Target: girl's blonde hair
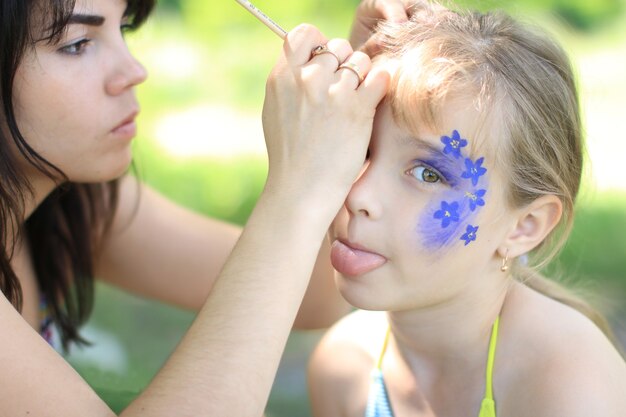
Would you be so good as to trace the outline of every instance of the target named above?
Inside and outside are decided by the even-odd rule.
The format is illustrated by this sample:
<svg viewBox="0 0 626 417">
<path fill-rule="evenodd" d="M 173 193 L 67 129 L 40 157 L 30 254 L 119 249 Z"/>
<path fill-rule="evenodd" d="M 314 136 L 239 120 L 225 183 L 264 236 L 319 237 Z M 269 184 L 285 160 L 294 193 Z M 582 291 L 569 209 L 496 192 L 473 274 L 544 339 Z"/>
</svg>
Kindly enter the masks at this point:
<svg viewBox="0 0 626 417">
<path fill-rule="evenodd" d="M 435 3 L 420 1 L 413 6 L 410 22 L 400 24 L 384 23 L 378 28 L 374 42 L 368 42 L 364 51 L 371 56 L 387 59 L 397 64 L 388 98 L 397 122 L 412 131 L 418 130 L 419 124 L 438 132 L 440 110 L 448 98 L 470 97 L 481 116 L 474 137 L 496 143 L 495 162 L 507 177 L 507 196 L 510 207 L 522 207 L 545 195 L 557 195 L 563 206 L 563 214 L 559 225 L 531 255 L 531 265 L 514 264 L 514 276 L 545 295 L 576 308 L 597 324 L 609 337 L 614 338 L 606 320 L 587 303 L 556 282 L 546 279 L 536 271 L 552 260 L 563 246 L 572 227 L 574 206 L 582 177 L 583 142 L 577 90 L 569 59 L 560 46 L 547 35 L 535 33 L 501 12 L 482 13 L 453 11 Z"/>
</svg>

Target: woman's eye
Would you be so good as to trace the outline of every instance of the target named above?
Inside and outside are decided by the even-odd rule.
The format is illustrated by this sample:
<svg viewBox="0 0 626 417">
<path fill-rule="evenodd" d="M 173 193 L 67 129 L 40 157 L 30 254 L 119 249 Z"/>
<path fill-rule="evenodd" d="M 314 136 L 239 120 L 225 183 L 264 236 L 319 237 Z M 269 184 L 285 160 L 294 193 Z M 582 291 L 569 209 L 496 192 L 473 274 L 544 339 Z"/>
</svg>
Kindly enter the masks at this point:
<svg viewBox="0 0 626 417">
<path fill-rule="evenodd" d="M 120 26 L 120 33 L 121 31 L 122 35 L 126 35 L 128 33 L 133 31 L 134 30 L 134 26 L 132 24 L 128 23 L 122 23 Z"/>
<path fill-rule="evenodd" d="M 419 166 L 412 169 L 411 173 L 414 177 L 420 181 L 423 181 L 429 183 L 435 183 L 441 180 L 440 176 L 434 171 L 428 168 L 421 166 Z"/>
<path fill-rule="evenodd" d="M 90 39 L 82 39 L 69 45 L 65 46 L 61 48 L 60 49 L 61 52 L 71 55 L 80 55 L 84 50 L 86 46 L 90 41 Z"/>
</svg>

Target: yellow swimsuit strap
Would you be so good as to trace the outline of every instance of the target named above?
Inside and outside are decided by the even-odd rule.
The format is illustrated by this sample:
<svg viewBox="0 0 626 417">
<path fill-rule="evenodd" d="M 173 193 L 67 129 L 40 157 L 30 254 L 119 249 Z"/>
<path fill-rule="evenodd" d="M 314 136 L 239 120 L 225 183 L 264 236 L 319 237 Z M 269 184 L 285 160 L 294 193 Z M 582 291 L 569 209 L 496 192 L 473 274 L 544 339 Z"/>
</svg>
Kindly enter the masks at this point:
<svg viewBox="0 0 626 417">
<path fill-rule="evenodd" d="M 486 379 L 485 398 L 493 400 L 493 391 L 492 380 L 494 361 L 498 335 L 499 319 L 498 315 L 492 327 L 492 331 L 489 346 L 487 365 L 486 374 Z"/>
<path fill-rule="evenodd" d="M 491 337 L 489 340 L 489 352 L 487 355 L 487 368 L 485 371 L 485 396 L 483 399 L 478 417 L 496 417 L 496 406 L 493 397 L 493 365 L 496 355 L 496 346 L 498 342 L 498 328 L 500 324 L 500 316 L 497 316 L 491 328 Z M 389 335 L 391 332 L 391 328 L 387 325 L 387 330 L 381 351 L 376 364 L 376 368 L 380 373 L 382 370 L 383 358 L 389 342 Z"/>
<path fill-rule="evenodd" d="M 388 324 L 387 328 L 382 348 L 377 362 L 376 369 L 381 370 L 382 368 L 382 364 L 384 355 L 387 348 L 388 343 L 390 336 L 390 327 Z"/>
<path fill-rule="evenodd" d="M 492 329 L 489 346 L 487 364 L 486 372 L 485 399 L 493 400 L 493 388 L 492 381 L 493 371 L 498 335 L 499 321 L 500 317 L 498 315 L 492 327 Z M 384 356 L 390 336 L 390 326 L 388 326 L 381 351 L 376 366 L 378 370 L 381 370 Z"/>
</svg>

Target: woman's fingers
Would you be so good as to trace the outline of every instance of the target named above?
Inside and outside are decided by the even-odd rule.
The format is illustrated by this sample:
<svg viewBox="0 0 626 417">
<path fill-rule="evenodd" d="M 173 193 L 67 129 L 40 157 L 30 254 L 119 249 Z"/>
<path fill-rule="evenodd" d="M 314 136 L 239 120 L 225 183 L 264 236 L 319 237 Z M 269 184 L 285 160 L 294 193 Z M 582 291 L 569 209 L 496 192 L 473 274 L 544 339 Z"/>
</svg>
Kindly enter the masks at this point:
<svg viewBox="0 0 626 417">
<path fill-rule="evenodd" d="M 312 50 L 317 46 L 326 44 L 327 40 L 321 32 L 314 26 L 307 24 L 300 24 L 289 32 L 284 43 L 284 54 L 290 66 L 295 67 L 301 67 L 310 61 Z"/>
<path fill-rule="evenodd" d="M 363 0 L 357 8 L 350 38 L 351 43 L 355 49 L 359 49 L 367 40 L 376 26 L 380 21 L 401 22 L 408 21 L 410 14 L 411 4 L 416 3 L 412 0 Z"/>
<path fill-rule="evenodd" d="M 371 69 L 371 60 L 366 54 L 357 51 L 348 57 L 346 61 L 341 64 L 335 73 L 335 82 L 344 87 L 354 90 L 356 90 L 363 81 Z"/>
<path fill-rule="evenodd" d="M 368 77 L 372 64 L 368 56 L 360 52 L 353 52 L 347 41 L 336 39 L 327 42 L 319 30 L 304 24 L 291 32 L 285 42 L 283 57 L 268 79 L 263 115 L 263 123 L 269 158 L 268 188 L 272 190 L 289 189 L 293 198 L 310 199 L 319 205 L 320 195 L 331 213 L 336 213 L 362 165 L 368 146 L 376 107 L 385 94 L 388 76 L 379 72 Z"/>
<path fill-rule="evenodd" d="M 318 65 L 330 68 L 336 70 L 353 52 L 352 48 L 348 41 L 344 39 L 332 39 L 325 44 L 326 45 L 321 44 L 312 49 L 312 57 L 308 64 L 309 65 Z"/>
<path fill-rule="evenodd" d="M 371 70 L 363 82 L 358 89 L 359 99 L 369 107 L 375 109 L 387 93 L 391 77 L 388 71 L 382 67 L 378 67 Z M 372 112 L 372 119 L 374 115 Z"/>
<path fill-rule="evenodd" d="M 380 0 L 376 1 L 372 1 L 373 7 L 380 15 L 383 19 L 392 22 L 404 22 L 408 20 L 407 6 L 400 0 Z"/>
<path fill-rule="evenodd" d="M 325 89 L 329 88 L 331 84 L 337 84 L 340 88 L 355 90 L 363 81 L 367 75 L 371 67 L 371 60 L 367 55 L 361 52 L 353 52 L 348 40 L 338 39 L 334 39 L 323 45 L 319 45 L 312 49 L 310 62 L 302 66 L 301 75 L 302 79 L 310 84 L 311 88 L 317 89 L 317 92 L 323 94 Z"/>
<path fill-rule="evenodd" d="M 311 58 L 301 69 L 301 76 L 303 80 L 307 81 L 311 88 L 315 89 L 319 93 L 323 93 L 323 90 L 328 88 L 328 85 L 333 81 L 335 72 L 339 66 L 353 53 L 352 49 L 348 41 L 341 39 L 333 39 L 325 44 L 321 44 L 314 47 L 310 53 Z"/>
</svg>

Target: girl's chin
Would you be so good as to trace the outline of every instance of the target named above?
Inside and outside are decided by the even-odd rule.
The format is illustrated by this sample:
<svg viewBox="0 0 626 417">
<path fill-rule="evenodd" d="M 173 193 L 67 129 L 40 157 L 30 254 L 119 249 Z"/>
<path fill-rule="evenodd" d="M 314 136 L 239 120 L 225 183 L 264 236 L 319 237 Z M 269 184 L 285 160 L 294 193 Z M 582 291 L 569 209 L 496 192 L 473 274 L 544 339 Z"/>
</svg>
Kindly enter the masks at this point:
<svg viewBox="0 0 626 417">
<path fill-rule="evenodd" d="M 336 281 L 338 289 L 343 298 L 352 306 L 361 310 L 376 311 L 387 311 L 391 306 L 385 303 L 382 297 L 370 288 L 360 285 L 354 281 L 354 277 L 346 277 L 338 273 L 337 274 Z"/>
</svg>

